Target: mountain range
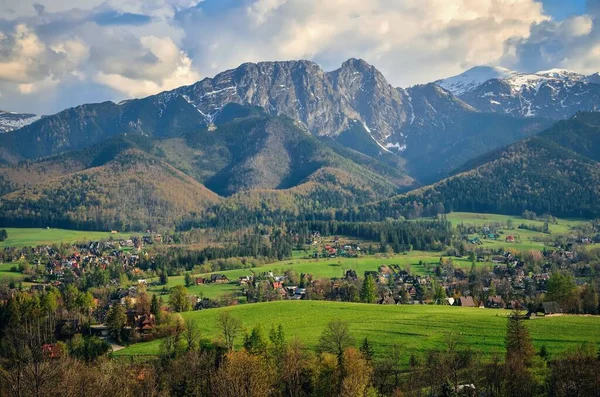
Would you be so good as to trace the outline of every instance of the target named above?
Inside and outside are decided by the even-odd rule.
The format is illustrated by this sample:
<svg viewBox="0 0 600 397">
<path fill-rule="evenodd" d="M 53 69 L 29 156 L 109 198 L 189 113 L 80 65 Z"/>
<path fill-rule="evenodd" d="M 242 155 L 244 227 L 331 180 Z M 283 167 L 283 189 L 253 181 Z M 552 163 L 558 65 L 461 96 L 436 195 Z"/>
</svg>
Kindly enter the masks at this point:
<svg viewBox="0 0 600 397">
<path fill-rule="evenodd" d="M 417 216 L 451 209 L 492 211 L 508 213 L 530 209 L 564 215 L 600 215 L 589 198 L 596 180 L 598 131 L 595 113 L 580 112 L 595 109 L 600 88 L 598 75 L 584 76 L 562 70 L 523 74 L 500 68 L 478 67 L 454 77 L 405 89 L 393 87 L 377 69 L 361 60 L 350 59 L 335 71 L 325 72 L 315 63 L 303 61 L 249 63 L 194 84 L 145 98 L 83 105 L 44 117 L 3 113 L 17 128 L 0 135 L 0 223 L 27 226 L 53 225 L 95 229 L 143 229 L 186 224 L 230 222 L 264 222 L 301 217 L 378 219 L 382 216 Z M 549 203 L 543 198 L 560 191 L 574 198 L 572 203 Z"/>
<path fill-rule="evenodd" d="M 41 117 L 34 114 L 26 114 L 10 112 L 0 110 L 0 133 L 3 133 L 13 131 L 28 125 L 40 119 Z"/>
<path fill-rule="evenodd" d="M 584 110 L 595 110 L 600 102 L 600 74 L 596 73 L 588 76 L 579 74 L 565 69 L 555 69 L 533 73 L 521 73 L 498 67 L 475 67 L 459 75 L 436 81 L 436 84 L 448 90 L 465 102 L 482 112 L 492 112 L 506 114 L 519 117 L 539 117 L 554 120 L 569 118 L 579 111 Z"/>
</svg>

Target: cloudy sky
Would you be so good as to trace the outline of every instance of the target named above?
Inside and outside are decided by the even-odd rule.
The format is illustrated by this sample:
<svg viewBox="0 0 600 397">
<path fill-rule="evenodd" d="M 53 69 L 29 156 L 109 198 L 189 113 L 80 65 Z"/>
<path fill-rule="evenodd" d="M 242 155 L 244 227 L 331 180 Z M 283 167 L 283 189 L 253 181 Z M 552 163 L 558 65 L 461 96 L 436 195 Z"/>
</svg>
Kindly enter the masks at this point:
<svg viewBox="0 0 600 397">
<path fill-rule="evenodd" d="M 521 71 L 533 71 L 552 68 L 567 68 L 583 73 L 600 71 L 600 0 L 258 0 L 34 0 L 0 0 L 0 109 L 49 114 L 77 104 L 144 96 L 188 84 L 248 61 L 302 59 L 314 60 L 328 70 L 333 70 L 349 57 L 362 58 L 378 67 L 394 85 L 404 87 L 456 74 L 476 65 L 499 65 Z"/>
</svg>

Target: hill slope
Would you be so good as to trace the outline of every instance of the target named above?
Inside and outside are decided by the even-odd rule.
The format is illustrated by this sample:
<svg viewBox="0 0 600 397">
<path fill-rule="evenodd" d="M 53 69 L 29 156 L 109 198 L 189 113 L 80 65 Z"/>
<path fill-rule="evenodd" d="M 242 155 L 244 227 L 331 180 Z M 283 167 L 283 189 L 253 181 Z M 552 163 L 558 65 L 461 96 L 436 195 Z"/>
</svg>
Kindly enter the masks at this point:
<svg viewBox="0 0 600 397">
<path fill-rule="evenodd" d="M 334 138 L 345 136 L 339 142 L 353 149 L 358 149 L 363 141 L 348 133 L 357 125 L 363 127 L 370 149 L 359 151 L 395 167 L 408 160 L 412 174 L 418 179 L 431 180 L 442 178 L 455 166 L 475 156 L 542 130 L 544 126 L 537 120 L 516 120 L 489 113 L 482 113 L 452 94 L 432 84 L 405 89 L 393 87 L 376 68 L 359 59 L 349 59 L 337 70 L 326 72 L 313 62 L 298 61 L 247 63 L 191 85 L 145 98 L 126 101 L 116 104 L 110 102 L 83 105 L 46 117 L 16 131 L 0 135 L 0 162 L 14 163 L 24 159 L 35 159 L 92 146 L 108 138 L 126 133 L 161 138 L 181 137 L 209 126 L 222 124 L 225 108 L 231 103 L 258 106 L 271 116 L 285 115 L 293 119 L 314 136 Z M 472 148 L 474 153 L 459 148 Z"/>
<path fill-rule="evenodd" d="M 599 122 L 600 113 L 581 113 L 570 120 L 561 122 L 539 135 L 513 144 L 506 148 L 489 153 L 464 165 L 456 175 L 424 188 L 360 209 L 360 219 L 380 219 L 399 216 L 414 217 L 433 215 L 447 211 L 488 212 L 517 215 L 526 210 L 566 217 L 600 217 L 600 202 L 596 199 L 600 194 L 600 166 L 596 144 L 600 136 Z"/>
<path fill-rule="evenodd" d="M 269 117 L 260 109 L 231 104 L 225 107 L 215 125 L 173 138 L 153 138 L 134 134 L 113 137 L 93 146 L 36 161 L 26 161 L 16 165 L 0 167 L 0 219 L 6 225 L 47 226 L 105 229 L 109 228 L 130 229 L 177 225 L 186 220 L 199 218 L 208 207 L 211 213 L 220 213 L 224 210 L 243 214 L 249 220 L 249 213 L 269 209 L 297 215 L 301 210 L 323 210 L 361 204 L 393 195 L 402 189 L 406 190 L 414 181 L 398 170 L 353 150 L 328 144 L 305 131 L 288 117 Z M 232 196 L 226 200 L 219 200 L 218 196 Z"/>
<path fill-rule="evenodd" d="M 198 211 L 205 207 L 218 201 L 218 196 L 193 179 L 154 157 L 137 149 L 129 149 L 120 153 L 112 160 L 101 166 L 65 175 L 3 196 L 0 200 L 0 223 L 10 225 L 43 227 L 49 225 L 80 229 L 106 230 L 115 228 L 119 230 L 146 230 L 172 224 L 192 212 Z"/>
</svg>

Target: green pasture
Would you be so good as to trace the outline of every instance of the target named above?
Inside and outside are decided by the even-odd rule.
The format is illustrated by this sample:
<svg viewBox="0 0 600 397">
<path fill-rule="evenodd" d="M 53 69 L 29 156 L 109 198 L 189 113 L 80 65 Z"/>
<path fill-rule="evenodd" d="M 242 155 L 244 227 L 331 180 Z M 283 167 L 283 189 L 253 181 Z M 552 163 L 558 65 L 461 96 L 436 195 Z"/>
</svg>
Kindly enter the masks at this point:
<svg viewBox="0 0 600 397">
<path fill-rule="evenodd" d="M 259 324 L 267 334 L 271 326 L 282 325 L 287 339 L 297 337 L 311 350 L 317 346 L 319 337 L 328 322 L 334 319 L 340 319 L 348 323 L 357 345 L 366 337 L 373 344 L 376 354 L 380 355 L 395 344 L 401 346 L 407 358 L 412 352 L 421 353 L 428 349 L 441 349 L 444 345 L 444 339 L 447 334 L 458 334 L 464 345 L 488 355 L 496 353 L 503 354 L 508 311 L 502 310 L 429 305 L 381 305 L 317 301 L 278 301 L 183 313 L 183 317 L 193 319 L 205 338 L 216 339 L 220 337 L 217 318 L 222 311 L 230 311 L 232 315 L 240 319 L 247 332 Z M 600 316 L 557 316 L 526 321 L 537 350 L 544 344 L 552 356 L 578 346 L 585 342 L 600 343 Z M 115 353 L 119 355 L 150 355 L 159 353 L 160 340 L 136 344 Z M 237 347 L 241 346 L 243 335 L 237 337 Z"/>
<path fill-rule="evenodd" d="M 187 287 L 190 294 L 211 298 L 216 298 L 229 293 L 235 294 L 240 292 L 240 288 L 235 283 L 241 276 L 251 276 L 252 272 L 259 273 L 272 271 L 276 275 L 281 275 L 287 270 L 292 269 L 299 275 L 300 273 L 311 274 L 315 278 L 336 278 L 343 277 L 345 270 L 354 269 L 360 277 L 367 271 L 375 271 L 382 265 L 398 265 L 402 269 L 409 270 L 411 274 L 424 275 L 431 274 L 439 262 L 440 255 L 432 252 L 413 251 L 403 255 L 375 255 L 351 258 L 292 259 L 252 268 L 221 271 L 214 273 L 223 274 L 232 282 L 225 284 L 211 284 Z M 179 276 L 170 276 L 166 287 L 169 289 L 177 285 L 184 285 L 184 275 Z M 455 266 L 467 269 L 471 267 L 471 262 L 466 258 L 453 258 Z M 163 290 L 163 286 L 149 287 L 149 292 L 158 294 Z M 194 275 L 193 277 L 207 277 L 213 273 Z M 168 300 L 168 296 L 163 294 L 163 299 Z M 149 281 L 158 281 L 157 277 Z M 478 267 L 484 263 L 477 263 Z M 421 260 L 424 264 L 419 264 Z"/>
<path fill-rule="evenodd" d="M 9 247 L 18 247 L 46 245 L 65 243 L 71 243 L 81 241 L 105 240 L 111 237 L 118 239 L 128 237 L 132 234 L 124 233 L 111 234 L 110 232 L 84 231 L 71 230 L 48 228 L 50 229 L 34 228 L 4 228 L 0 226 L 0 229 L 5 229 L 8 234 L 8 239 L 0 243 L 0 248 Z"/>
</svg>

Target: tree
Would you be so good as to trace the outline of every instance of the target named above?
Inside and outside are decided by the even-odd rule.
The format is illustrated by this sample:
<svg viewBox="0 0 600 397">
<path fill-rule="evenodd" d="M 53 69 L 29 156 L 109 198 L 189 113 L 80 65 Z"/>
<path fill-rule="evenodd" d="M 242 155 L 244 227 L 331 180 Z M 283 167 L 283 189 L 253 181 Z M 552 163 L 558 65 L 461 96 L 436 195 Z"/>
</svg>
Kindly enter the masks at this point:
<svg viewBox="0 0 600 397">
<path fill-rule="evenodd" d="M 340 395 L 345 396 L 366 396 L 371 382 L 372 373 L 372 369 L 368 362 L 360 352 L 353 348 L 349 348 L 344 353 L 344 366 L 343 370 L 344 376 L 341 383 L 341 391 Z"/>
<path fill-rule="evenodd" d="M 199 329 L 197 326 L 196 321 L 188 317 L 185 321 L 185 330 L 183 336 L 186 341 L 187 345 L 187 350 L 190 351 L 194 349 L 198 343 L 200 339 L 201 334 Z"/>
<path fill-rule="evenodd" d="M 151 302 L 145 289 L 141 287 L 138 291 L 138 294 L 135 305 L 135 309 L 138 313 L 139 314 L 146 314 L 150 313 L 151 306 Z"/>
<path fill-rule="evenodd" d="M 155 316 L 154 317 L 156 322 L 156 324 L 160 324 L 161 320 L 161 305 L 158 297 L 155 293 L 154 295 L 153 293 L 150 306 L 150 313 Z"/>
<path fill-rule="evenodd" d="M 530 334 L 523 320 L 516 311 L 508 318 L 506 340 L 505 338 L 506 348 L 506 358 L 508 359 L 514 356 L 522 359 L 528 365 L 535 354 Z"/>
<path fill-rule="evenodd" d="M 285 349 L 283 359 L 279 360 L 280 366 L 281 379 L 284 385 L 285 396 L 298 397 L 310 394 L 304 390 L 305 385 L 311 385 L 312 381 L 311 377 L 312 373 L 309 367 L 309 362 L 307 353 L 300 341 L 293 339 Z"/>
<path fill-rule="evenodd" d="M 349 327 L 347 323 L 340 320 L 332 320 L 327 325 L 320 337 L 318 348 L 320 352 L 327 352 L 336 355 L 339 364 L 343 363 L 343 356 L 345 348 L 352 346 L 353 342 L 353 338 L 350 333 Z"/>
<path fill-rule="evenodd" d="M 91 315 L 93 310 L 95 306 L 95 302 L 93 296 L 89 291 L 85 293 L 80 293 L 77 298 L 77 305 L 82 313 L 86 315 L 88 320 L 88 326 L 90 326 L 90 335 L 91 333 Z"/>
<path fill-rule="evenodd" d="M 0 230 L 0 241 L 4 241 L 8 238 L 8 234 L 6 230 L 5 229 L 1 229 L 3 230 Z"/>
<path fill-rule="evenodd" d="M 565 312 L 573 312 L 577 311 L 579 303 L 579 299 L 577 291 L 577 286 L 572 275 L 563 273 L 557 273 L 552 274 L 548 281 L 546 299 L 548 301 L 556 301 Z"/>
<path fill-rule="evenodd" d="M 360 351 L 365 359 L 370 363 L 372 361 L 374 353 L 373 349 L 367 338 L 365 337 L 362 344 L 361 343 Z"/>
<path fill-rule="evenodd" d="M 233 317 L 229 311 L 225 311 L 220 313 L 218 320 L 219 327 L 220 327 L 225 344 L 229 352 L 233 351 L 234 343 L 237 336 L 242 330 L 242 322 L 237 318 Z"/>
<path fill-rule="evenodd" d="M 183 312 L 191 310 L 191 304 L 188 298 L 188 291 L 183 285 L 179 285 L 172 288 L 170 297 L 169 304 L 172 310 L 176 312 Z"/>
<path fill-rule="evenodd" d="M 508 219 L 506 223 L 507 223 L 507 229 L 509 229 L 509 230 L 514 228 L 514 223 L 512 219 Z"/>
<path fill-rule="evenodd" d="M 376 292 L 377 286 L 371 274 L 367 274 L 364 279 L 360 295 L 361 302 L 368 303 L 375 303 L 377 297 Z"/>
<path fill-rule="evenodd" d="M 119 304 L 114 304 L 109 310 L 106 319 L 106 324 L 112 337 L 116 340 L 120 342 L 121 340 L 121 333 L 127 322 L 127 316 L 125 310 L 123 306 Z"/>
<path fill-rule="evenodd" d="M 259 397 L 272 395 L 274 388 L 274 372 L 272 372 L 263 357 L 252 355 L 243 350 L 238 352 L 231 352 L 227 354 L 224 364 L 221 366 L 214 377 L 213 390 L 213 395 L 225 397 Z"/>
<path fill-rule="evenodd" d="M 186 271 L 184 278 L 186 288 L 187 287 L 189 287 L 193 285 L 194 284 L 193 279 L 191 273 L 187 272 Z"/>
<path fill-rule="evenodd" d="M 166 271 L 163 270 L 160 274 L 159 279 L 159 284 L 162 285 L 167 285 L 168 283 L 168 276 L 166 272 Z"/>
<path fill-rule="evenodd" d="M 280 351 L 284 349 L 285 347 L 285 336 L 282 325 L 280 323 L 276 329 L 273 325 L 269 333 L 269 339 L 271 343 L 275 349 Z"/>
<path fill-rule="evenodd" d="M 582 307 L 584 313 L 589 314 L 598 314 L 599 302 L 599 297 L 594 284 L 593 283 L 585 286 L 582 291 L 581 295 Z"/>
<path fill-rule="evenodd" d="M 508 396 L 529 396 L 534 393 L 531 389 L 532 377 L 529 367 L 535 354 L 530 334 L 523 321 L 516 311 L 508 319 L 506 342 L 505 376 L 506 382 L 506 392 Z"/>
<path fill-rule="evenodd" d="M 258 355 L 266 353 L 267 346 L 267 342 L 262 331 L 262 327 L 259 325 L 252 329 L 251 333 L 246 335 L 244 339 L 244 347 L 249 353 L 254 355 Z"/>
</svg>

